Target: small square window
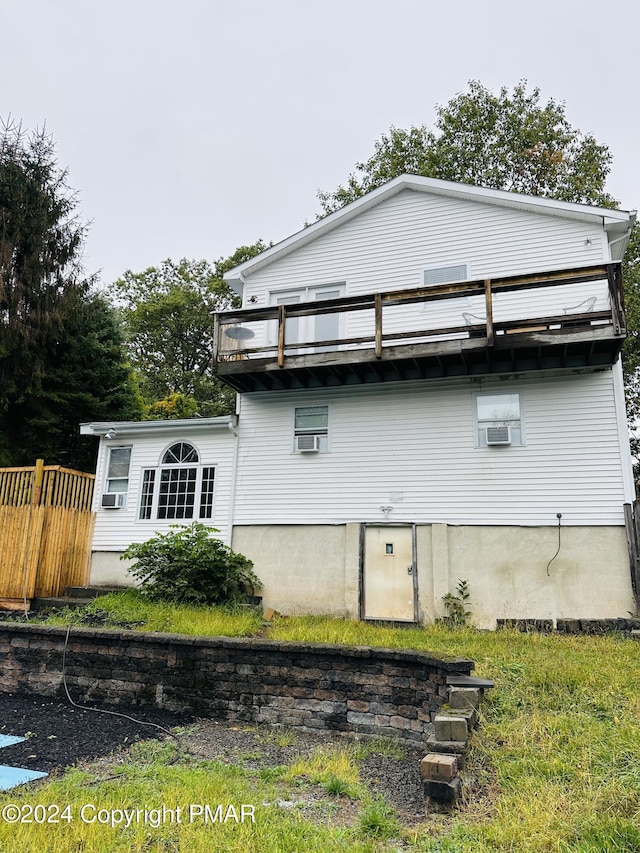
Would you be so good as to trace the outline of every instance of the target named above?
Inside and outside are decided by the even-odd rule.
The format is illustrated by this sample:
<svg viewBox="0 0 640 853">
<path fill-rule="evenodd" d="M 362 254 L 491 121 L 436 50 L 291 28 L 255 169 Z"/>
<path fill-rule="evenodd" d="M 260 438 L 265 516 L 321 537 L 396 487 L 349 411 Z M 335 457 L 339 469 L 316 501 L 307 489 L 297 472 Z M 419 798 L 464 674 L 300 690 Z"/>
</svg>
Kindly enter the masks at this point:
<svg viewBox="0 0 640 853">
<path fill-rule="evenodd" d="M 315 452 L 326 452 L 328 448 L 328 406 L 316 406 L 296 407 L 294 411 L 294 451 L 298 453 Z"/>
<path fill-rule="evenodd" d="M 506 393 L 477 394 L 475 399 L 476 409 L 477 435 L 477 445 L 481 447 L 506 446 L 512 445 L 517 446 L 523 446 L 522 401 L 520 392 Z"/>
</svg>

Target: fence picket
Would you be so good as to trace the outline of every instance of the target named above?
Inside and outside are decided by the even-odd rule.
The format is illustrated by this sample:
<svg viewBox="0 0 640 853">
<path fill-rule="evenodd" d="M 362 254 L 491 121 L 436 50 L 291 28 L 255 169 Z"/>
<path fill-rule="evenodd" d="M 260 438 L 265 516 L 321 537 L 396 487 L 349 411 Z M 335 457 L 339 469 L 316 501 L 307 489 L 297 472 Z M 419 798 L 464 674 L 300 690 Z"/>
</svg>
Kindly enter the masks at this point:
<svg viewBox="0 0 640 853">
<path fill-rule="evenodd" d="M 0 469 L 0 604 L 5 607 L 23 608 L 25 596 L 29 607 L 30 598 L 61 595 L 66 586 L 86 585 L 89 580 L 91 545 L 95 515 L 91 511 L 94 475 L 46 465 L 39 459 L 35 466 Z"/>
</svg>

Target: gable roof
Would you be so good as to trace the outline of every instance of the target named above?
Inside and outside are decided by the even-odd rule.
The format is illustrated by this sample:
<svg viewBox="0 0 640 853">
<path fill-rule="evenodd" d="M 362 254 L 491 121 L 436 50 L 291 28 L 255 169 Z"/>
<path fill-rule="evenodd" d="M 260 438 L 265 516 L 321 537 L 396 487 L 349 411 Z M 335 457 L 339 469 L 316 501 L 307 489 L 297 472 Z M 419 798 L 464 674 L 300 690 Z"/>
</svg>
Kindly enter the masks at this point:
<svg viewBox="0 0 640 853">
<path fill-rule="evenodd" d="M 287 238 L 253 258 L 225 273 L 224 280 L 241 294 L 246 276 L 261 269 L 274 261 L 311 242 L 371 208 L 403 191 L 408 190 L 504 207 L 563 218 L 601 224 L 608 236 L 613 260 L 621 260 L 632 227 L 635 221 L 636 212 L 611 209 L 559 201 L 543 197 L 532 196 L 413 175 L 402 175 Z"/>
</svg>

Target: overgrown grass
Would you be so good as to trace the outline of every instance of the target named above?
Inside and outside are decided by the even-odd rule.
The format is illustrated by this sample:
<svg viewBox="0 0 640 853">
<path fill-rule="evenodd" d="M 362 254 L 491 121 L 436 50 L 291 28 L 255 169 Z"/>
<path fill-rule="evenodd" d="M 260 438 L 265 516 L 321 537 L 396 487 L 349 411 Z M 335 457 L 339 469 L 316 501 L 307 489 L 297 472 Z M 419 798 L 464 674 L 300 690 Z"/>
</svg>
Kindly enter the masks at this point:
<svg viewBox="0 0 640 853">
<path fill-rule="evenodd" d="M 262 624 L 262 618 L 259 612 L 251 608 L 231 605 L 214 607 L 177 605 L 167 602 L 156 602 L 148 600 L 137 590 L 132 589 L 99 597 L 82 610 L 69 610 L 49 616 L 46 620 L 48 624 L 80 625 L 103 619 L 106 627 L 129 626 L 139 631 L 163 632 L 202 636 L 248 636 L 259 630 Z"/>
<path fill-rule="evenodd" d="M 467 772 L 481 781 L 481 789 L 436 838 L 424 831 L 413 835 L 415 850 L 485 853 L 510 850 L 514 853 L 640 851 L 640 648 L 637 641 L 614 635 L 600 637 L 480 632 L 469 628 L 454 630 L 438 625 L 423 629 L 399 629 L 314 617 L 280 619 L 269 634 L 276 639 L 410 648 L 468 657 L 477 662 L 476 673 L 496 681 L 482 709 L 482 724 L 473 740 L 473 757 Z"/>
<path fill-rule="evenodd" d="M 276 619 L 267 632 L 272 639 L 407 648 L 468 657 L 477 662 L 477 674 L 494 679 L 496 686 L 483 706 L 481 726 L 474 737 L 472 758 L 465 771 L 472 783 L 470 799 L 450 818 L 431 816 L 422 827 L 404 831 L 404 849 L 427 853 L 633 853 L 640 850 L 640 647 L 636 641 L 616 635 L 601 637 L 479 632 L 469 628 L 453 630 L 439 625 L 422 629 L 399 629 L 318 617 Z M 196 797 L 196 802 L 257 802 L 256 825 L 168 827 L 124 832 L 77 824 L 48 833 L 36 826 L 15 829 L 0 824 L 0 850 L 110 850 L 317 851 L 388 851 L 398 849 L 394 836 L 399 831 L 385 804 L 365 799 L 353 770 L 356 754 L 324 754 L 292 767 L 261 773 L 250 781 L 242 771 L 211 765 L 205 769 L 182 766 L 136 768 L 127 778 L 125 787 L 109 782 L 82 788 L 74 772 L 37 790 L 38 802 L 91 801 L 113 809 L 127 802 L 154 804 L 159 798 L 169 806 Z M 260 624 L 253 612 L 233 613 L 149 605 L 130 593 L 96 601 L 93 607 L 111 610 L 120 621 L 144 621 L 140 628 L 196 634 L 251 634 Z M 346 792 L 360 800 L 361 816 L 350 829 L 316 824 L 296 811 L 261 805 L 283 797 L 274 785 L 319 784 L 336 795 Z M 4 795 L 1 802 L 35 801 L 32 790 Z"/>
</svg>

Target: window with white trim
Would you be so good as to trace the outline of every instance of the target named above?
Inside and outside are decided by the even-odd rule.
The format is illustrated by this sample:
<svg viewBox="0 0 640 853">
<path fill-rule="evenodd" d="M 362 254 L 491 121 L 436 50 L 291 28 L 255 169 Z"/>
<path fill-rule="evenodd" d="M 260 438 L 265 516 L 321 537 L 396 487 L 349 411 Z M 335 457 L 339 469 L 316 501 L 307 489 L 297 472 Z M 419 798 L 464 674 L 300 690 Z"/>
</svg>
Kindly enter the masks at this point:
<svg viewBox="0 0 640 853">
<path fill-rule="evenodd" d="M 520 446 L 524 444 L 522 409 L 522 396 L 520 392 L 511 393 L 480 393 L 475 396 L 477 443 L 478 447 L 507 446 L 511 445 Z"/>
<path fill-rule="evenodd" d="M 104 492 L 109 494 L 116 493 L 126 493 L 128 490 L 132 446 L 120 446 L 118 447 L 108 447 L 107 471 Z"/>
<path fill-rule="evenodd" d="M 300 453 L 317 452 L 326 452 L 328 448 L 328 425 L 329 418 L 327 405 L 311 406 L 296 407 L 294 411 L 294 452 Z"/>
<path fill-rule="evenodd" d="M 213 517 L 215 473 L 215 466 L 201 466 L 198 452 L 194 446 L 186 442 L 178 442 L 169 447 L 162 456 L 161 464 L 158 468 L 144 469 L 142 475 L 139 520 L 172 520 L 209 519 Z"/>
</svg>

